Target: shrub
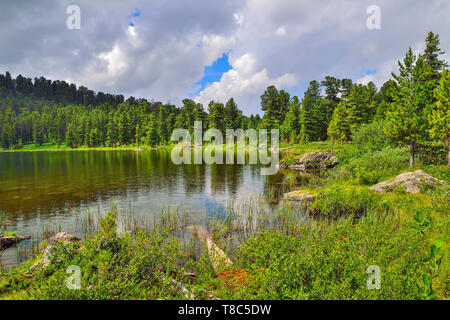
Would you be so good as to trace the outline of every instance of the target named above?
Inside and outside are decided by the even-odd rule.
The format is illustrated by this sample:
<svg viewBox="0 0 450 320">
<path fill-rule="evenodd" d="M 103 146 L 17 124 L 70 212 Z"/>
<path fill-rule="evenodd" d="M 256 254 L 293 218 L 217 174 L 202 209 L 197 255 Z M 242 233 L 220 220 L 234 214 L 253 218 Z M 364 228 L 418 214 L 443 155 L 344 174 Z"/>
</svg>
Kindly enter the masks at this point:
<svg viewBox="0 0 450 320">
<path fill-rule="evenodd" d="M 389 137 L 384 134 L 384 121 L 378 120 L 370 123 L 361 125 L 352 135 L 352 140 L 357 147 L 361 150 L 368 152 L 373 151 L 382 150 L 389 146 L 391 142 Z"/>
<path fill-rule="evenodd" d="M 318 214 L 324 214 L 334 216 L 349 215 L 353 214 L 358 216 L 362 215 L 372 208 L 377 202 L 377 196 L 369 190 L 355 187 L 348 187 L 346 188 L 335 185 L 320 191 L 318 199 L 313 203 L 311 205 L 311 209 Z"/>
<path fill-rule="evenodd" d="M 233 298 L 240 299 L 254 298 L 259 299 L 419 299 L 424 297 L 416 284 L 427 271 L 426 263 L 427 255 L 420 247 L 421 235 L 408 228 L 399 228 L 391 216 L 381 217 L 371 214 L 354 224 L 352 217 L 314 229 L 304 228 L 302 234 L 297 236 L 288 236 L 279 232 L 262 233 L 248 240 L 237 252 L 236 259 L 239 267 L 249 270 L 255 280 L 245 291 L 238 292 Z M 366 271 L 370 265 L 377 265 L 381 270 L 381 290 L 368 290 L 367 285 L 368 275 Z"/>
<path fill-rule="evenodd" d="M 384 149 L 370 153 L 361 153 L 357 156 L 354 151 L 349 150 L 344 153 L 339 155 L 339 161 L 343 157 L 345 161 L 342 165 L 342 170 L 347 171 L 352 178 L 363 184 L 374 184 L 383 179 L 391 178 L 400 172 L 408 168 L 409 157 L 408 154 L 408 150 L 404 148 L 400 149 L 394 149 L 390 147 L 385 147 Z M 350 155 L 349 153 L 354 153 Z"/>
</svg>

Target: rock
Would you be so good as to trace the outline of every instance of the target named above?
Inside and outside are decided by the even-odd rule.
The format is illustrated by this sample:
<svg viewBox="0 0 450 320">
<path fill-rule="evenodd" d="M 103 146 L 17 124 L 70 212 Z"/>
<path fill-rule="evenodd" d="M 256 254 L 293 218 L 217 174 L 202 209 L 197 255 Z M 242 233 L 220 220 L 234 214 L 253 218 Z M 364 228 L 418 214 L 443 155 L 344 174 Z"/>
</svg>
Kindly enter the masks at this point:
<svg viewBox="0 0 450 320">
<path fill-rule="evenodd" d="M 24 236 L 18 235 L 16 236 L 0 236 L 0 249 L 5 249 L 10 247 L 11 246 L 24 240 L 30 239 L 32 237 L 28 236 Z"/>
<path fill-rule="evenodd" d="M 329 152 L 319 152 L 315 153 L 309 153 L 302 156 L 292 164 L 280 164 L 278 167 L 281 169 L 306 170 L 324 170 L 335 167 L 338 163 L 338 159 L 333 153 Z"/>
<path fill-rule="evenodd" d="M 400 185 L 404 187 L 406 192 L 415 194 L 420 192 L 422 188 L 426 185 L 446 185 L 446 181 L 439 180 L 423 171 L 424 170 L 418 170 L 414 172 L 405 172 L 399 175 L 393 179 L 378 183 L 369 189 L 376 192 L 386 192 L 393 191 L 396 187 Z"/>
<path fill-rule="evenodd" d="M 317 195 L 315 194 L 299 190 L 295 191 L 294 191 L 284 194 L 283 198 L 286 200 L 303 202 L 308 203 L 315 201 L 317 199 Z"/>
<path fill-rule="evenodd" d="M 61 232 L 50 238 L 50 242 L 59 242 L 70 243 L 74 242 L 81 241 L 81 239 L 77 237 L 72 235 L 65 232 Z"/>
<path fill-rule="evenodd" d="M 39 266 L 43 268 L 45 268 L 50 264 L 53 253 L 53 251 L 59 243 L 64 243 L 66 244 L 81 241 L 81 239 L 65 232 L 60 232 L 53 237 L 49 239 L 49 242 L 53 244 L 48 245 L 44 250 L 42 258 L 31 267 L 31 269 L 34 269 Z"/>
</svg>

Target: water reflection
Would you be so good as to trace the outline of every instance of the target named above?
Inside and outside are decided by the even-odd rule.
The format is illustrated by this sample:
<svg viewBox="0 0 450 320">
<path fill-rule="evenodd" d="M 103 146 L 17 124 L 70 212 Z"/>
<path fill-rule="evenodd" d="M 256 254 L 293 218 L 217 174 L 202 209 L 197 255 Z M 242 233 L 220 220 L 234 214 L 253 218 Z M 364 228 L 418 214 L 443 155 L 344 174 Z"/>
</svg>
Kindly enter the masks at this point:
<svg viewBox="0 0 450 320">
<path fill-rule="evenodd" d="M 188 212 L 193 216 L 201 213 L 222 215 L 230 203 L 236 203 L 264 196 L 277 202 L 280 195 L 293 187 L 283 172 L 273 176 L 261 176 L 259 165 L 174 165 L 171 161 L 169 150 L 137 151 L 88 151 L 0 153 L 0 209 L 6 211 L 10 222 L 8 229 L 23 234 L 32 235 L 34 241 L 38 240 L 45 228 L 49 225 L 57 226 L 66 231 L 72 231 L 80 212 L 88 210 L 108 210 L 112 200 L 123 206 L 131 206 L 134 214 L 148 217 L 158 214 L 165 208 L 171 207 Z M 7 249 L 1 258 L 4 264 L 13 264 L 17 262 L 13 251 Z"/>
</svg>

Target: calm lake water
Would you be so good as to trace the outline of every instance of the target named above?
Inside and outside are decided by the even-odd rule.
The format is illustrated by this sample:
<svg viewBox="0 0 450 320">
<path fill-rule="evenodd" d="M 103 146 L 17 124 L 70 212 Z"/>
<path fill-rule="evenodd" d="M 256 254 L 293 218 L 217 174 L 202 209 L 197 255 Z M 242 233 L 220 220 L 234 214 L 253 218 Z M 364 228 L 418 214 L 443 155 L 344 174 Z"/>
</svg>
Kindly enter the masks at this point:
<svg viewBox="0 0 450 320">
<path fill-rule="evenodd" d="M 7 227 L 7 231 L 17 231 L 18 235 L 32 235 L 32 240 L 23 242 L 16 247 L 5 250 L 0 258 L 0 262 L 5 270 L 27 258 L 27 248 L 41 239 L 45 230 L 59 230 L 79 234 L 79 216 L 89 211 L 106 212 L 114 202 L 119 208 L 125 208 L 134 215 L 152 218 L 165 210 L 176 210 L 187 213 L 192 224 L 207 215 L 222 215 L 228 206 L 258 199 L 274 199 L 293 188 L 292 179 L 280 172 L 272 176 L 261 176 L 259 165 L 176 165 L 171 162 L 170 150 L 137 151 L 87 151 L 0 153 L 0 209 L 6 212 L 10 223 Z M 276 205 L 276 201 L 270 201 L 269 206 Z"/>
</svg>

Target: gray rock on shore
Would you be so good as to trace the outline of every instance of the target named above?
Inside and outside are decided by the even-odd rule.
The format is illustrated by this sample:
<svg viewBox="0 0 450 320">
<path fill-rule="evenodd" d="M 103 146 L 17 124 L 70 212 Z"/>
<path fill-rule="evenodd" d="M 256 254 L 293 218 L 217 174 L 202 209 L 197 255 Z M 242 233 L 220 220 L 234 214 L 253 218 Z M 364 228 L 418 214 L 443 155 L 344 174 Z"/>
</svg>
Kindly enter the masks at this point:
<svg viewBox="0 0 450 320">
<path fill-rule="evenodd" d="M 72 235 L 65 232 L 60 232 L 50 239 L 51 242 L 60 242 L 69 243 L 79 241 L 81 241 L 82 240 L 78 237 Z"/>
<path fill-rule="evenodd" d="M 279 167 L 281 169 L 289 169 L 302 171 L 305 170 L 324 170 L 335 167 L 338 163 L 338 159 L 333 153 L 329 152 L 318 152 L 314 153 L 309 153 L 302 156 L 292 164 L 280 164 Z"/>
<path fill-rule="evenodd" d="M 285 200 L 302 202 L 309 203 L 314 201 L 317 199 L 317 195 L 315 194 L 299 190 L 295 191 L 294 191 L 284 194 L 284 197 L 283 197 Z"/>
<path fill-rule="evenodd" d="M 414 194 L 419 193 L 424 186 L 429 185 L 433 186 L 442 185 L 446 185 L 446 182 L 438 179 L 428 174 L 422 170 L 418 170 L 414 172 L 405 172 L 399 175 L 393 179 L 378 183 L 369 189 L 376 192 L 386 192 L 393 191 L 396 187 L 400 185 L 404 187 L 406 192 Z"/>
</svg>

